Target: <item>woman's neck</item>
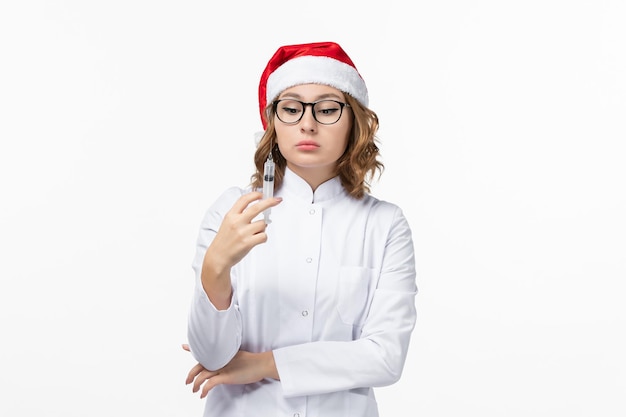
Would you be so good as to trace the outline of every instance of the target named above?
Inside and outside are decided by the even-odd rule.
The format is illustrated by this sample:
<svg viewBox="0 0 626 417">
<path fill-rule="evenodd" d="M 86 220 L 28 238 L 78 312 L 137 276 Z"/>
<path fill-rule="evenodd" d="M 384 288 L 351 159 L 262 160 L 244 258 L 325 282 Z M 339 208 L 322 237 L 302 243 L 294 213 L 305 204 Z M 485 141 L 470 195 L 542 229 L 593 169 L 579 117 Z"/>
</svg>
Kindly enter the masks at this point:
<svg viewBox="0 0 626 417">
<path fill-rule="evenodd" d="M 335 167 L 313 167 L 311 168 L 299 166 L 293 166 L 288 163 L 287 167 L 297 175 L 307 182 L 314 192 L 320 185 L 336 176 Z"/>
</svg>

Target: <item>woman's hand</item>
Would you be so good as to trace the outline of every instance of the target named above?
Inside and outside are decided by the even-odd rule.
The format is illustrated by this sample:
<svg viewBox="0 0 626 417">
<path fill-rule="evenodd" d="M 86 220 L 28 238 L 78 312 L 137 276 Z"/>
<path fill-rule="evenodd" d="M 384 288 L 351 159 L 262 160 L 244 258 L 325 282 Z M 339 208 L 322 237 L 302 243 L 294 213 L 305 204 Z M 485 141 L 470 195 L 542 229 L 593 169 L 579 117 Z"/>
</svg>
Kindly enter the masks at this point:
<svg viewBox="0 0 626 417">
<path fill-rule="evenodd" d="M 229 268 L 237 263 L 255 246 L 266 241 L 267 237 L 265 230 L 267 226 L 264 220 L 252 220 L 265 210 L 282 202 L 282 198 L 270 198 L 259 201 L 264 195 L 259 192 L 251 192 L 241 196 L 235 203 L 231 209 L 226 213 L 217 233 L 207 252 L 219 254 L 219 259 L 210 259 L 217 265 L 222 264 L 224 268 Z M 257 200 L 257 204 L 251 204 Z"/>
<path fill-rule="evenodd" d="M 186 380 L 186 384 L 193 383 L 193 393 L 198 392 L 202 387 L 202 390 L 200 398 L 204 398 L 213 387 L 222 384 L 245 384 L 254 383 L 266 378 L 279 379 L 274 360 L 273 353 L 270 351 L 259 353 L 254 353 L 243 351 L 239 351 L 228 364 L 219 370 L 215 371 L 210 371 L 206 369 L 199 363 L 192 368 L 189 373 Z M 188 346 L 183 345 L 184 350 L 189 350 Z"/>
<path fill-rule="evenodd" d="M 256 217 L 266 209 L 275 206 L 281 202 L 281 198 L 270 198 L 262 200 L 262 192 L 252 192 L 243 195 L 238 199 L 230 210 L 226 213 L 217 233 L 207 250 L 204 257 L 201 276 L 203 287 L 212 303 L 219 309 L 225 309 L 229 306 L 231 294 L 230 271 L 231 267 L 237 263 L 255 246 L 267 241 L 267 236 L 265 232 L 267 225 L 263 219 L 252 221 Z"/>
</svg>

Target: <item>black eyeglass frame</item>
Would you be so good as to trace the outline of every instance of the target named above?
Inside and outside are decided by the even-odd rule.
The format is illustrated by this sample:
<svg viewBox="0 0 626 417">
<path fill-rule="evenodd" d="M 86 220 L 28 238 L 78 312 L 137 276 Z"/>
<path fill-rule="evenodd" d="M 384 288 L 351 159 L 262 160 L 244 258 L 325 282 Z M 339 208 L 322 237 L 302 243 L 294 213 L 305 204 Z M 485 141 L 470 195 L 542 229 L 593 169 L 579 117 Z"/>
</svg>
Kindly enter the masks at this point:
<svg viewBox="0 0 626 417">
<path fill-rule="evenodd" d="M 331 99 L 324 99 L 309 103 L 294 99 L 289 98 L 287 99 L 280 99 L 273 102 L 272 107 L 272 111 L 281 122 L 285 124 L 292 125 L 299 123 L 303 117 L 306 110 L 307 106 L 311 106 L 312 112 L 313 117 L 316 122 L 325 125 L 332 125 L 337 123 L 341 119 L 343 112 L 344 107 L 351 107 L 350 104 Z M 340 106 L 340 113 L 336 121 L 329 123 L 325 123 L 318 120 L 316 116 L 315 109 L 315 105 L 321 102 L 327 102 L 330 101 L 336 103 Z M 292 122 L 284 122 L 278 114 L 277 110 L 278 104 L 282 101 L 292 101 L 300 103 L 303 107 L 303 110 L 298 119 Z"/>
</svg>

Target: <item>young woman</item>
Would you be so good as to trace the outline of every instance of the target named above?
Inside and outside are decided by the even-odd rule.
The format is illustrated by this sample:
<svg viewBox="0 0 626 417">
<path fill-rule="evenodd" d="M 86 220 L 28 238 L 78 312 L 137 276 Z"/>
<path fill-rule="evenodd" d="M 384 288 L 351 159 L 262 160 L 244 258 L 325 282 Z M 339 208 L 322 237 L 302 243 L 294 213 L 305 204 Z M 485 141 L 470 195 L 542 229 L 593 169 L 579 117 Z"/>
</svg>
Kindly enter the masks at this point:
<svg viewBox="0 0 626 417">
<path fill-rule="evenodd" d="M 414 255 L 411 230 L 399 207 L 369 195 L 369 180 L 383 169 L 376 144 L 377 116 L 368 106 L 368 89 L 352 61 L 337 43 L 325 42 L 280 47 L 269 61 L 259 84 L 259 104 L 264 131 L 255 155 L 256 172 L 249 187 L 227 189 L 208 210 L 202 222 L 193 267 L 197 278 L 189 316 L 187 348 L 199 363 L 188 373 L 187 382 L 207 400 L 204 417 L 256 416 L 342 417 L 379 416 L 372 387 L 391 385 L 400 379 L 416 318 L 415 303 L 416 293 Z M 268 159 L 275 164 L 274 197 L 263 198 L 264 168 Z"/>
</svg>

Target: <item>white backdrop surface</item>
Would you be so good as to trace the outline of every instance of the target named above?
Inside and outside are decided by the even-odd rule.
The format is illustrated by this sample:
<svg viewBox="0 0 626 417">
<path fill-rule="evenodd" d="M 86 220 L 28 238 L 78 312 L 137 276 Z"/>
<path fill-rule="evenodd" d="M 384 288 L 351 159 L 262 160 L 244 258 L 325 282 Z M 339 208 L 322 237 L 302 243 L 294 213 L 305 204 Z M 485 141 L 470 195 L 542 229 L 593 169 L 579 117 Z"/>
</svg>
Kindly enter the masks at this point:
<svg viewBox="0 0 626 417">
<path fill-rule="evenodd" d="M 626 285 L 626 3 L 619 0 L 442 1 L 242 2 L 116 0 L 112 1 L 33 1 L 0 3 L 0 332 L 0 415 L 13 417 L 200 416 L 203 404 L 183 382 L 193 359 L 179 347 L 185 342 L 187 309 L 193 281 L 191 263 L 199 223 L 206 207 L 229 185 L 245 185 L 251 173 L 254 133 L 260 129 L 256 97 L 258 78 L 269 57 L 282 44 L 331 40 L 339 42 L 352 57 L 369 86 L 371 107 L 381 116 L 380 145 L 386 169 L 372 193 L 402 206 L 413 228 L 418 266 L 418 319 L 403 379 L 378 391 L 381 415 L 440 416 L 626 416 L 626 309 L 623 301 Z"/>
</svg>

